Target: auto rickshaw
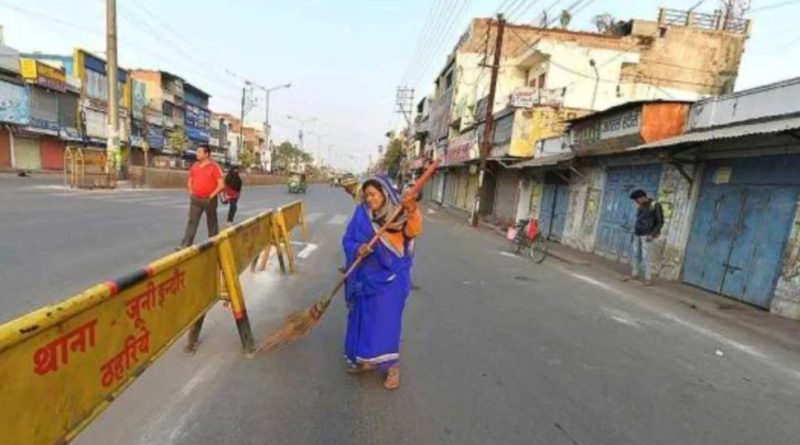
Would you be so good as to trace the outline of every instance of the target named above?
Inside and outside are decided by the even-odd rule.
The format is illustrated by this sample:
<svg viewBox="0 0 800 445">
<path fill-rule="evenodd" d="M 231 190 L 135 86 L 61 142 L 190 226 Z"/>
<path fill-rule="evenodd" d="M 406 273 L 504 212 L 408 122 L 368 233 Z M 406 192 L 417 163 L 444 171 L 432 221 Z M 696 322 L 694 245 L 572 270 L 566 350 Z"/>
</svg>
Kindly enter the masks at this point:
<svg viewBox="0 0 800 445">
<path fill-rule="evenodd" d="M 287 184 L 289 193 L 306 193 L 307 183 L 305 174 L 294 174 L 289 177 Z"/>
</svg>

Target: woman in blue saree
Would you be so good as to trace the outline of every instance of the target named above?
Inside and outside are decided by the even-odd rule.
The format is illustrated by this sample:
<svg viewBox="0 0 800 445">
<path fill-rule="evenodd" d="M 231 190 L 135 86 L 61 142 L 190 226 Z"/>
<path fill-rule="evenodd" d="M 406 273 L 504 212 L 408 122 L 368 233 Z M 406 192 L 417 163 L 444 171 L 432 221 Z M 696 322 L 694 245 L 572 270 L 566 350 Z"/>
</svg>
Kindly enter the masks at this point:
<svg viewBox="0 0 800 445">
<path fill-rule="evenodd" d="M 359 255 L 363 257 L 362 263 L 346 281 L 345 294 L 349 311 L 345 344 L 345 355 L 350 366 L 349 372 L 360 372 L 378 370 L 385 372 L 384 387 L 390 390 L 396 389 L 401 381 L 398 363 L 403 310 L 411 288 L 410 274 L 413 258 L 414 238 L 422 232 L 422 218 L 414 197 L 401 198 L 386 177 L 377 176 L 364 182 L 361 188 L 362 203 L 357 206 L 342 240 L 348 268 Z M 398 206 L 402 206 L 405 210 L 400 218 L 391 225 L 372 250 L 367 249 L 367 244 Z"/>
</svg>

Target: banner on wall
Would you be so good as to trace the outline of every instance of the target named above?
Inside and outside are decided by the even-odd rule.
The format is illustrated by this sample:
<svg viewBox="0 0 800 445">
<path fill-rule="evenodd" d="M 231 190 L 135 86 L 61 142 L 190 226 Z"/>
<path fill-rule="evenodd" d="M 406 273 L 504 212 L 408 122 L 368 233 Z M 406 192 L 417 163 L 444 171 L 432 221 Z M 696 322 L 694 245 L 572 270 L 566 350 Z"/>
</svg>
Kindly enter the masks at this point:
<svg viewBox="0 0 800 445">
<path fill-rule="evenodd" d="M 22 125 L 26 125 L 30 123 L 30 91 L 27 87 L 7 82 L 0 81 L 0 122 Z"/>
</svg>

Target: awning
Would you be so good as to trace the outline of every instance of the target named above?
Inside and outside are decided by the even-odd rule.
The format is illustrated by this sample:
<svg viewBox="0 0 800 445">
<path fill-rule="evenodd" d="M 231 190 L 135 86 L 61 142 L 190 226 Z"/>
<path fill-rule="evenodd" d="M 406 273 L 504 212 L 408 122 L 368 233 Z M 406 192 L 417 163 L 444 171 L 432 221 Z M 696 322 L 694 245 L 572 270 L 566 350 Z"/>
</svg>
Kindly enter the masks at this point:
<svg viewBox="0 0 800 445">
<path fill-rule="evenodd" d="M 556 164 L 573 159 L 576 155 L 571 152 L 565 152 L 563 153 L 552 154 L 540 156 L 530 160 L 516 164 L 510 167 L 519 169 L 526 168 L 557 165 Z"/>
<path fill-rule="evenodd" d="M 776 133 L 796 129 L 800 129 L 800 117 L 794 117 L 787 118 L 770 120 L 770 121 L 746 124 L 741 124 L 720 128 L 689 132 L 678 136 L 628 148 L 626 151 L 635 151 L 645 149 L 669 147 L 694 143 L 700 143 L 714 140 L 727 139 L 754 135 Z"/>
</svg>

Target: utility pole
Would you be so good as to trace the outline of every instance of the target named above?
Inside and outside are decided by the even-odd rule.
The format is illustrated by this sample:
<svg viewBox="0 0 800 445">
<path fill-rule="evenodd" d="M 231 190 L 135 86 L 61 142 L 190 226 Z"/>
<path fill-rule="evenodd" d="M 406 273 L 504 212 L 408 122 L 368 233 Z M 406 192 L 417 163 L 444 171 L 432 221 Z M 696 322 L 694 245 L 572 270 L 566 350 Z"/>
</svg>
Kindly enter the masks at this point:
<svg viewBox="0 0 800 445">
<path fill-rule="evenodd" d="M 398 178 L 399 187 L 402 189 L 405 183 L 405 170 L 407 166 L 408 157 L 408 153 L 412 143 L 412 117 L 414 102 L 414 89 L 406 87 L 397 87 L 396 100 L 397 112 L 403 115 L 406 122 L 406 127 L 403 133 L 403 151 L 400 160 L 400 168 L 398 174 Z"/>
<path fill-rule="evenodd" d="M 106 37 L 108 96 L 108 122 L 106 154 L 107 154 L 107 173 L 109 180 L 109 187 L 111 184 L 111 178 L 116 172 L 119 167 L 119 119 L 118 121 L 119 104 L 117 87 L 118 81 L 117 54 L 117 34 L 116 11 L 116 0 L 106 0 Z"/>
<path fill-rule="evenodd" d="M 245 114 L 246 96 L 246 87 L 243 87 L 242 91 L 242 95 L 240 117 L 240 128 L 239 137 L 240 135 L 237 157 L 239 164 L 241 164 L 240 156 L 246 148 L 244 143 L 243 132 Z"/>
<path fill-rule="evenodd" d="M 270 106 L 270 95 L 272 91 L 283 89 L 287 89 L 291 87 L 291 83 L 279 85 L 269 88 L 263 86 L 250 81 L 245 81 L 245 84 L 249 86 L 258 88 L 265 92 L 265 115 L 264 130 L 266 151 L 268 152 L 271 159 L 271 126 L 269 122 Z M 271 160 L 270 161 L 270 171 L 271 169 Z"/>
<path fill-rule="evenodd" d="M 287 117 L 288 119 L 298 121 L 300 124 L 300 129 L 298 134 L 300 149 L 303 150 L 304 146 L 304 131 L 305 125 L 314 122 L 318 119 L 314 117 L 312 118 L 304 119 L 298 118 L 294 116 L 288 115 Z"/>
<path fill-rule="evenodd" d="M 481 200 L 481 196 L 485 191 L 484 189 L 487 164 L 487 159 L 491 152 L 494 130 L 493 108 L 496 91 L 497 81 L 500 64 L 505 20 L 502 14 L 498 14 L 498 26 L 492 65 L 490 66 L 491 70 L 490 86 L 487 101 L 484 134 L 480 149 L 480 165 L 478 187 L 478 191 L 476 195 L 470 220 L 470 225 L 477 228 L 479 216 Z"/>
</svg>

